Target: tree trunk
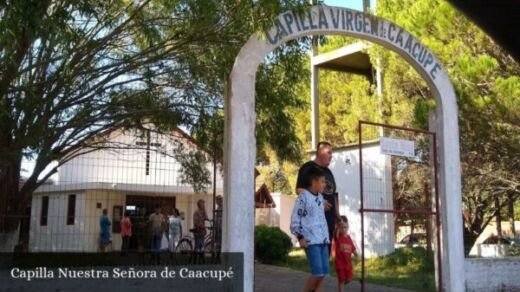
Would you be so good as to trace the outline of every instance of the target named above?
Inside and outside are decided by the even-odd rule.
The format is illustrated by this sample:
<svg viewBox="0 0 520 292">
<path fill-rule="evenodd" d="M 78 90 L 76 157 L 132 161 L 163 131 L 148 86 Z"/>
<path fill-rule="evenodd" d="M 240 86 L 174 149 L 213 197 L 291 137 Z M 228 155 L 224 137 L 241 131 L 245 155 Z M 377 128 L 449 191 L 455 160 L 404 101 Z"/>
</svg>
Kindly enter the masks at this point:
<svg viewBox="0 0 520 292">
<path fill-rule="evenodd" d="M 18 157 L 8 157 L 9 161 L 3 165 L 0 171 L 0 232 L 8 232 L 13 231 L 17 228 L 20 217 L 23 215 L 21 206 L 22 201 L 19 190 L 20 180 L 21 155 Z"/>
<path fill-rule="evenodd" d="M 465 226 L 463 230 L 464 244 L 464 252 L 466 256 L 468 256 L 472 247 L 477 239 L 478 237 L 473 231 L 469 229 Z"/>
<path fill-rule="evenodd" d="M 513 195 L 511 192 L 508 197 L 508 210 L 511 227 L 511 230 L 513 237 L 516 237 L 516 231 L 514 211 L 514 204 Z"/>
<path fill-rule="evenodd" d="M 501 217 L 500 202 L 498 197 L 496 197 L 495 200 L 496 218 L 496 227 L 497 235 L 498 237 L 502 237 L 502 233 L 501 222 L 502 221 Z"/>
<path fill-rule="evenodd" d="M 24 201 L 19 188 L 20 184 L 21 154 L 20 156 L 15 153 L 3 158 L 2 164 L 0 171 L 0 236 L 3 240 L 0 244 L 0 249 L 5 252 L 10 252 L 14 251 L 15 247 L 19 240 L 19 224 L 21 219 L 24 214 L 24 210 L 22 202 Z"/>
</svg>

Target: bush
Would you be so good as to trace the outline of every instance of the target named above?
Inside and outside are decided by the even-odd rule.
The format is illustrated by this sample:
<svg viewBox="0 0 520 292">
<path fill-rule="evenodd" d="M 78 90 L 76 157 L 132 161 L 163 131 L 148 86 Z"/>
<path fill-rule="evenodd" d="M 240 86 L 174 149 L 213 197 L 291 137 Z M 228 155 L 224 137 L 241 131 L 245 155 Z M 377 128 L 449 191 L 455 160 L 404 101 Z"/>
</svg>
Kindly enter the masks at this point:
<svg viewBox="0 0 520 292">
<path fill-rule="evenodd" d="M 271 227 L 264 225 L 255 226 L 255 258 L 263 263 L 270 264 L 282 261 L 286 261 L 289 252 L 292 247 L 292 243 L 290 237 L 278 227 Z"/>
<path fill-rule="evenodd" d="M 520 256 L 520 246 L 512 246 L 509 253 L 509 256 Z"/>
</svg>

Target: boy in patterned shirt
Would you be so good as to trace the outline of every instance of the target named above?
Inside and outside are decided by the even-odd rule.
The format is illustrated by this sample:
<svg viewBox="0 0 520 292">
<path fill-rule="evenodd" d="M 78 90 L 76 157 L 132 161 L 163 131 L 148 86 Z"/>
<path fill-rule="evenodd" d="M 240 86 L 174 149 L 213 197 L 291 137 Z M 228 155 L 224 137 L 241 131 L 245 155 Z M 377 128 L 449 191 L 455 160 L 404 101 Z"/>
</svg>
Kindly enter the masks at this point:
<svg viewBox="0 0 520 292">
<path fill-rule="evenodd" d="M 306 254 L 311 270 L 311 274 L 306 283 L 303 291 L 322 291 L 323 280 L 325 276 L 329 274 L 329 253 L 328 246 L 330 243 L 326 218 L 325 219 L 323 198 L 321 193 L 325 187 L 325 177 L 323 171 L 317 167 L 313 167 L 307 172 L 308 178 L 304 191 L 299 195 L 295 203 L 291 219 L 291 231 L 298 239 L 300 246 L 305 249 Z"/>
</svg>

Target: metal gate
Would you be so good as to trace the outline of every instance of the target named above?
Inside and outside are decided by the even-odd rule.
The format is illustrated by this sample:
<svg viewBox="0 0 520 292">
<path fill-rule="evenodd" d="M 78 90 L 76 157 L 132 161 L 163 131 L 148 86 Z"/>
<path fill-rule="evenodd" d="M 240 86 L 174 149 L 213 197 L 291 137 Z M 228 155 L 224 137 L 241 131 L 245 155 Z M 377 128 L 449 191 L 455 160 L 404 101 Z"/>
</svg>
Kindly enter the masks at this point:
<svg viewBox="0 0 520 292">
<path fill-rule="evenodd" d="M 361 290 L 365 292 L 367 282 L 385 285 L 385 276 L 378 275 L 388 268 L 396 279 L 404 279 L 398 284 L 412 290 L 429 291 L 439 291 L 442 286 L 440 240 L 440 216 L 437 174 L 436 139 L 435 133 L 421 130 L 364 121 L 359 121 L 358 127 L 359 135 L 360 206 L 361 224 Z"/>
</svg>

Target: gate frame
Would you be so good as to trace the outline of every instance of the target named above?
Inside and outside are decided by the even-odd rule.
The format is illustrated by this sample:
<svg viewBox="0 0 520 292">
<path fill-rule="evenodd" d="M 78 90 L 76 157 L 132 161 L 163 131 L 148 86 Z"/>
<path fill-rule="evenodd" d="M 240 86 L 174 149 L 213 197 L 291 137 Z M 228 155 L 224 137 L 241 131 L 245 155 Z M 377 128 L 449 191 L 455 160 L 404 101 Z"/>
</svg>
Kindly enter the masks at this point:
<svg viewBox="0 0 520 292">
<path fill-rule="evenodd" d="M 271 52 L 284 43 L 301 37 L 315 35 L 344 35 L 376 43 L 396 53 L 411 65 L 427 84 L 436 102 L 436 109 L 430 113 L 430 127 L 438 136 L 440 164 L 439 173 L 439 180 L 443 221 L 450 224 L 442 224 L 443 289 L 456 292 L 465 290 L 465 261 L 463 248 L 461 178 L 457 100 L 455 92 L 447 72 L 435 55 L 423 44 L 406 30 L 387 20 L 367 13 L 345 8 L 318 5 L 310 7 L 306 11 L 300 12 L 287 11 L 274 18 L 272 27 L 263 32 L 253 33 L 238 53 L 227 83 L 225 87 L 224 176 L 225 209 L 229 211 L 223 213 L 223 251 L 244 253 L 244 291 L 252 292 L 254 285 L 254 200 L 251 194 L 254 189 L 254 169 L 256 155 L 255 122 L 255 85 L 257 68 Z"/>
<path fill-rule="evenodd" d="M 437 291 L 442 291 L 442 266 L 441 243 L 440 232 L 441 228 L 439 196 L 439 188 L 437 168 L 438 166 L 436 133 L 424 130 L 386 124 L 359 120 L 358 123 L 358 135 L 360 183 L 360 211 L 361 221 L 361 259 L 362 263 L 361 274 L 361 291 L 365 292 L 365 237 L 364 218 L 365 212 L 370 213 L 412 214 L 418 214 L 430 216 L 435 216 L 436 248 L 435 252 L 437 259 Z M 379 127 L 383 129 L 388 129 L 399 130 L 416 134 L 420 134 L 427 135 L 433 139 L 430 145 L 432 153 L 432 165 L 435 194 L 435 211 L 432 211 L 430 205 L 429 210 L 404 210 L 404 211 L 393 209 L 376 209 L 364 208 L 364 194 L 363 171 L 363 142 L 362 135 L 363 125 L 369 125 Z"/>
</svg>

